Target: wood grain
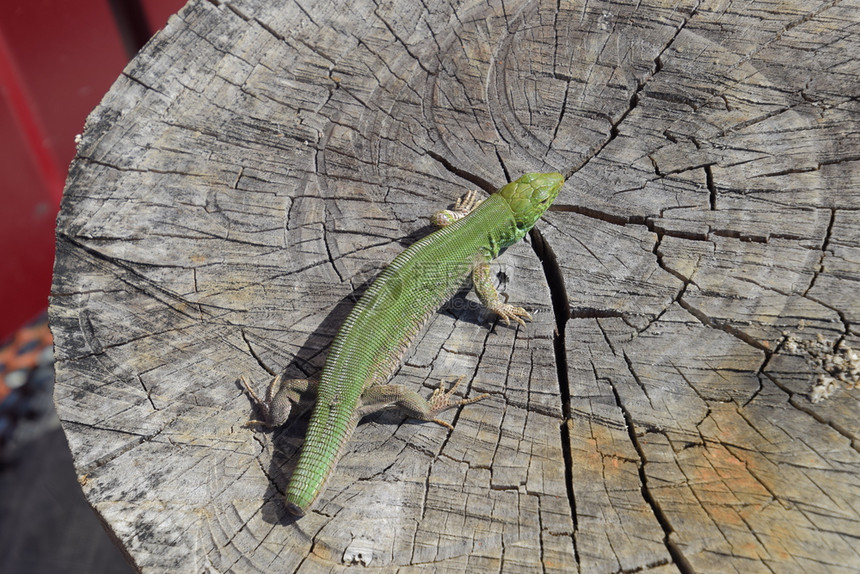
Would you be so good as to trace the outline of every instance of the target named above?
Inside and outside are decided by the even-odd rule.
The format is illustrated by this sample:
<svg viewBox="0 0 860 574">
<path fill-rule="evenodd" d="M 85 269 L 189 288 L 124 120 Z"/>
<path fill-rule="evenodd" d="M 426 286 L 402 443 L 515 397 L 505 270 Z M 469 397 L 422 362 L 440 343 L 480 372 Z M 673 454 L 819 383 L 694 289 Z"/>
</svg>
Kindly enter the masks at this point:
<svg viewBox="0 0 860 574">
<path fill-rule="evenodd" d="M 357 565 L 397 572 L 853 572 L 859 568 L 857 370 L 850 370 L 860 316 L 860 129 L 857 1 L 767 1 L 505 2 L 447 4 L 243 1 L 190 3 L 132 61 L 89 119 L 70 170 L 57 231 L 57 255 L 50 313 L 57 358 L 55 399 L 85 494 L 141 572 L 333 572 Z M 426 217 L 474 186 L 488 191 L 523 172 L 552 170 L 570 176 L 555 206 L 528 241 L 510 248 L 495 265 L 499 287 L 536 317 L 526 328 L 507 328 L 481 309 L 474 294 L 460 294 L 432 319 L 394 379 L 429 393 L 440 381 L 466 375 L 468 395 L 487 392 L 492 398 L 446 414 L 455 431 L 381 414 L 361 424 L 316 510 L 298 521 L 286 515 L 281 499 L 308 421 L 300 416 L 267 436 L 242 426 L 256 414 L 236 379 L 246 373 L 262 391 L 269 367 L 296 377 L 316 374 L 339 324 L 370 280 L 407 245 L 430 231 Z M 813 404 L 809 393 L 822 375 L 835 381 L 829 396 Z"/>
</svg>

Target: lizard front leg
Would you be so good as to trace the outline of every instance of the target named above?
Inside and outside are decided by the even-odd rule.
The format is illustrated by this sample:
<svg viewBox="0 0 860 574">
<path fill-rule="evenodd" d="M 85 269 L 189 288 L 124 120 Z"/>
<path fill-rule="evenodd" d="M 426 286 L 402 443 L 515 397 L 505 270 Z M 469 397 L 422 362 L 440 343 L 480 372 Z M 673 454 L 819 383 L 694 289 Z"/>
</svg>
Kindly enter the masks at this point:
<svg viewBox="0 0 860 574">
<path fill-rule="evenodd" d="M 380 385 L 371 387 L 361 396 L 361 405 L 358 410 L 359 419 L 367 415 L 389 408 L 396 407 L 409 417 L 424 421 L 434 422 L 453 430 L 450 424 L 435 417 L 436 415 L 450 408 L 471 404 L 490 396 L 486 393 L 469 399 L 452 400 L 453 393 L 463 379 L 462 375 L 447 392 L 443 381 L 433 393 L 429 399 L 425 399 L 416 392 L 403 385 Z"/>
<path fill-rule="evenodd" d="M 532 319 L 531 315 L 524 308 L 511 305 L 502 299 L 492 282 L 489 262 L 483 257 L 479 257 L 473 268 L 472 275 L 473 286 L 484 307 L 497 314 L 505 321 L 506 325 L 510 325 L 510 319 L 514 320 L 524 327 L 526 322 L 522 319 Z"/>
<path fill-rule="evenodd" d="M 440 211 L 430 216 L 430 220 L 433 225 L 437 227 L 444 227 L 461 219 L 467 215 L 481 204 L 483 200 L 479 200 L 477 190 L 470 190 L 456 201 L 452 209 Z"/>
</svg>

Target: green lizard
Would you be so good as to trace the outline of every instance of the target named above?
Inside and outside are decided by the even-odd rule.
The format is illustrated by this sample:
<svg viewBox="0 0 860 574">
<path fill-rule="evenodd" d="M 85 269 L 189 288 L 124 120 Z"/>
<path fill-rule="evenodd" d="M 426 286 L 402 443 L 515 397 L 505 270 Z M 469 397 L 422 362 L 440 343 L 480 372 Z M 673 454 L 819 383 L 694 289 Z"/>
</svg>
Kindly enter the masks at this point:
<svg viewBox="0 0 860 574">
<path fill-rule="evenodd" d="M 303 379 L 283 379 L 279 374 L 269 384 L 265 402 L 258 398 L 245 378 L 241 380 L 264 414 L 264 421 L 250 421 L 276 427 L 286 422 L 292 402 L 297 402 L 301 394 L 316 386 L 317 397 L 300 455 L 285 495 L 287 509 L 300 516 L 310 509 L 322 491 L 351 435 L 362 417 L 395 405 L 411 418 L 435 422 L 450 429 L 451 425 L 435 417 L 440 411 L 482 400 L 487 394 L 469 399 L 451 400 L 459 381 L 446 393 L 443 382 L 428 401 L 406 386 L 387 384 L 408 347 L 435 311 L 461 288 L 469 275 L 482 304 L 509 323 L 512 318 L 525 327 L 524 318 L 532 318 L 524 309 L 504 303 L 491 281 L 489 262 L 506 248 L 525 236 L 557 196 L 564 181 L 560 173 L 530 173 L 506 185 L 479 203 L 472 191 L 456 202 L 453 210 L 440 212 L 431 219 L 440 229 L 415 243 L 395 258 L 364 293 L 339 330 L 330 348 L 319 383 Z"/>
</svg>

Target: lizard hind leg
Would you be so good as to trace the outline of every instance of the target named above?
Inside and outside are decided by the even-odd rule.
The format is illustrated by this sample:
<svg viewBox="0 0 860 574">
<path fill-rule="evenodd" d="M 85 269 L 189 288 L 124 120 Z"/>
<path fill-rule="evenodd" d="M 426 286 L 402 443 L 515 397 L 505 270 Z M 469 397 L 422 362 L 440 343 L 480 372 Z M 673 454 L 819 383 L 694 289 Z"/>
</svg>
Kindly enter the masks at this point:
<svg viewBox="0 0 860 574">
<path fill-rule="evenodd" d="M 245 422 L 242 426 L 247 428 L 256 425 L 271 426 L 268 421 L 269 419 L 269 408 L 267 402 L 260 399 L 255 392 L 246 376 L 242 375 L 239 380 L 245 388 L 248 394 L 251 398 L 256 408 L 261 412 L 263 420 L 252 419 Z M 271 389 L 271 383 L 269 388 Z"/>
<path fill-rule="evenodd" d="M 439 387 L 434 391 L 429 400 L 424 398 L 416 392 L 402 385 L 380 385 L 371 387 L 361 396 L 361 405 L 358 411 L 359 418 L 390 407 L 396 407 L 408 417 L 424 421 L 434 422 L 453 431 L 452 425 L 436 417 L 438 414 L 447 409 L 470 404 L 486 398 L 489 394 L 483 394 L 473 398 L 452 400 L 453 394 L 464 377 L 460 377 L 455 383 L 451 389 L 446 391 L 444 381 L 440 382 Z"/>
<path fill-rule="evenodd" d="M 268 427 L 276 427 L 285 423 L 289 416 L 292 409 L 292 404 L 300 401 L 301 395 L 314 387 L 314 383 L 307 379 L 284 379 L 281 374 L 274 376 L 268 386 L 265 400 L 261 400 L 255 393 L 246 377 L 239 378 L 263 416 L 263 420 L 252 420 L 245 423 L 245 427 L 259 424 Z"/>
<path fill-rule="evenodd" d="M 490 396 L 486 393 L 467 399 L 451 400 L 453 394 L 464 378 L 462 374 L 454 383 L 450 390 L 446 391 L 444 381 L 440 381 L 439 387 L 432 394 L 428 402 L 432 413 L 435 414 L 454 407 L 468 405 Z M 431 421 L 453 430 L 453 427 L 448 423 L 437 418 L 433 418 Z"/>
</svg>

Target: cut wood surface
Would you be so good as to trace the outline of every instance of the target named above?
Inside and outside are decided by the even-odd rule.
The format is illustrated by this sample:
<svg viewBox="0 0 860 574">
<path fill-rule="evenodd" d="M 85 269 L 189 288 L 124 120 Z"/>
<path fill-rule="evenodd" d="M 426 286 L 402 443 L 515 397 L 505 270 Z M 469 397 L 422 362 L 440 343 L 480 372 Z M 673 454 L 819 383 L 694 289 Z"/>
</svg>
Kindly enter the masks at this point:
<svg viewBox="0 0 860 574">
<path fill-rule="evenodd" d="M 56 345 L 56 404 L 86 497 L 142 572 L 334 572 L 349 568 L 410 572 L 857 572 L 860 568 L 860 459 L 858 435 L 860 320 L 860 2 L 685 0 L 435 3 L 240 0 L 190 3 L 132 61 L 88 121 L 70 172 L 57 230 L 57 254 L 50 317 Z M 430 394 L 439 382 L 465 375 L 463 394 L 491 397 L 444 414 L 454 431 L 387 413 L 360 424 L 316 509 L 298 520 L 285 513 L 282 496 L 307 425 L 307 414 L 268 434 L 242 425 L 259 415 L 237 380 L 246 374 L 261 394 L 273 370 L 295 377 L 317 374 L 338 326 L 368 283 L 403 248 L 431 230 L 426 218 L 471 188 L 489 191 L 524 172 L 559 170 L 569 177 L 558 200 L 527 241 L 514 245 L 494 263 L 497 285 L 535 317 L 526 327 L 507 327 L 464 291 L 438 312 L 413 346 L 394 380 Z"/>
</svg>

